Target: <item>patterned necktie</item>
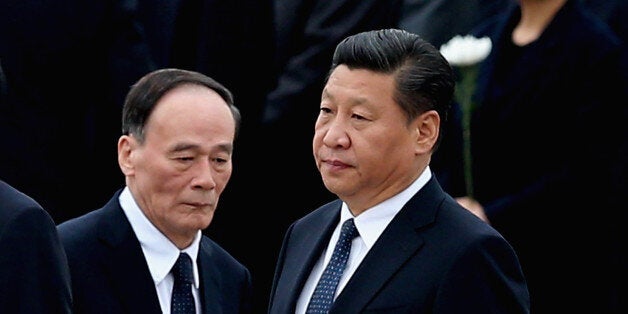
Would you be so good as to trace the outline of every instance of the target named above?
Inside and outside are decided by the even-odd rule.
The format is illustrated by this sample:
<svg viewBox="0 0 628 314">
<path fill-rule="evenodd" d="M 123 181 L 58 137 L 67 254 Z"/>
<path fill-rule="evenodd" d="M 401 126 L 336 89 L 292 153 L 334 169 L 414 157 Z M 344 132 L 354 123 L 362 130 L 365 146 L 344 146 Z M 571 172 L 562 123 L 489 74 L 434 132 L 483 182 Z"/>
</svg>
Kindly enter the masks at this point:
<svg viewBox="0 0 628 314">
<path fill-rule="evenodd" d="M 333 254 L 318 283 L 308 305 L 306 314 L 324 313 L 328 313 L 334 300 L 334 295 L 340 279 L 343 273 L 351 248 L 352 240 L 359 235 L 354 223 L 353 217 L 343 223 L 338 241 L 334 249 Z"/>
<path fill-rule="evenodd" d="M 188 254 L 184 253 L 180 253 L 179 257 L 176 262 L 171 271 L 174 277 L 174 284 L 172 293 L 171 308 L 171 314 L 195 314 L 195 305 L 194 298 L 192 294 L 193 275 L 192 266 L 192 261 Z"/>
</svg>

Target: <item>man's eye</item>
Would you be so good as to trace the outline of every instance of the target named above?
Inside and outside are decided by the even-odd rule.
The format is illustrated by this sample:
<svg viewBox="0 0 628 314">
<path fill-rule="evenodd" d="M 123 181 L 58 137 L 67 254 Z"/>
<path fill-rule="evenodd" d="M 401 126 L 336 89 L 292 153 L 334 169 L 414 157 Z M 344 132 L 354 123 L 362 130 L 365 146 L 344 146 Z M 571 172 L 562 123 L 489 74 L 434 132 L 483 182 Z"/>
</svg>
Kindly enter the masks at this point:
<svg viewBox="0 0 628 314">
<path fill-rule="evenodd" d="M 218 163 L 224 163 L 228 162 L 228 159 L 220 158 L 214 158 L 214 161 Z"/>
<path fill-rule="evenodd" d="M 368 120 L 365 117 L 357 114 L 353 114 L 352 117 L 353 118 L 359 120 Z"/>
</svg>

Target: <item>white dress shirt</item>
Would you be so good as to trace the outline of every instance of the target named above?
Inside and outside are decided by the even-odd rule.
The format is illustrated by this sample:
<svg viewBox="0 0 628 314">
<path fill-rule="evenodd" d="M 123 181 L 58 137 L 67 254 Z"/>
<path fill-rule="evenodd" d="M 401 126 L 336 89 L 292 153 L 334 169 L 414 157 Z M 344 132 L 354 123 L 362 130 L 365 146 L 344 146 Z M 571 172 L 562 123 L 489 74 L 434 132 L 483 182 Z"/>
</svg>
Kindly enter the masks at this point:
<svg viewBox="0 0 628 314">
<path fill-rule="evenodd" d="M 358 216 L 354 218 L 345 202 L 343 202 L 340 215 L 340 220 L 331 237 L 328 246 L 314 266 L 306 282 L 297 302 L 295 314 L 304 314 L 310 299 L 320 278 L 325 267 L 331 258 L 335 245 L 339 237 L 342 224 L 348 219 L 353 217 L 359 236 L 353 239 L 350 254 L 346 266 L 335 293 L 335 297 L 337 297 L 368 252 L 392 220 L 406 203 L 428 182 L 431 177 L 431 172 L 428 166 L 419 177 L 407 188 L 396 195 L 368 209 Z"/>
<path fill-rule="evenodd" d="M 120 204 L 133 230 L 141 245 L 142 250 L 148 265 L 158 296 L 163 314 L 170 314 L 171 296 L 174 283 L 174 279 L 170 271 L 179 256 L 180 252 L 184 252 L 188 254 L 193 262 L 193 275 L 194 279 L 193 292 L 197 313 L 201 313 L 199 290 L 199 274 L 198 267 L 196 262 L 198 254 L 201 235 L 200 229 L 191 245 L 183 250 L 179 250 L 172 242 L 151 223 L 138 206 L 133 197 L 128 187 L 125 187 L 119 198 Z"/>
</svg>

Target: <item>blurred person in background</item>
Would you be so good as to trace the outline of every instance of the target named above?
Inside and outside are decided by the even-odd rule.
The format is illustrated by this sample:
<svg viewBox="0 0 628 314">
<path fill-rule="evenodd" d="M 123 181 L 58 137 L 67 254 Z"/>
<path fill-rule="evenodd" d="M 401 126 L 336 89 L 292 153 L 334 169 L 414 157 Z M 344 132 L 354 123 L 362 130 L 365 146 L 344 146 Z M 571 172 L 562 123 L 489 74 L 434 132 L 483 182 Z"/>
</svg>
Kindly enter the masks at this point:
<svg viewBox="0 0 628 314">
<path fill-rule="evenodd" d="M 58 223 L 83 213 L 85 208 L 94 207 L 108 199 L 108 191 L 122 183 L 123 179 L 117 170 L 115 153 L 106 148 L 115 145 L 119 133 L 121 105 L 130 85 L 154 67 L 149 52 L 141 34 L 141 27 L 135 17 L 136 3 L 130 0 L 102 1 L 54 0 L 5 0 L 0 3 L 0 59 L 6 80 L 6 92 L 0 107 L 0 140 L 6 153 L 0 154 L 0 176 L 22 191 L 36 199 Z M 99 167 L 85 167 L 95 164 Z"/>
<path fill-rule="evenodd" d="M 628 138 L 626 131 L 626 57 L 618 36 L 579 0 L 521 0 L 513 8 L 472 31 L 476 37 L 488 36 L 492 41 L 492 50 L 481 65 L 475 99 L 478 105 L 471 117 L 472 182 L 474 194 L 458 198 L 462 204 L 492 225 L 510 241 L 520 258 L 530 291 L 533 313 L 578 312 L 603 313 L 626 313 L 624 281 L 626 277 L 625 256 L 625 232 L 620 230 L 625 218 L 625 153 L 620 153 Z"/>
<path fill-rule="evenodd" d="M 474 28 L 504 11 L 510 6 L 515 5 L 516 0 L 403 0 L 398 27 L 417 34 L 435 46 L 440 47 L 456 35 L 466 35 Z M 464 181 L 460 179 L 463 173 L 462 164 L 462 142 L 460 126 L 461 113 L 456 111 L 458 107 L 452 107 L 443 120 L 443 139 L 437 150 L 432 157 L 431 167 L 443 188 L 455 196 L 461 196 L 465 190 Z"/>
<path fill-rule="evenodd" d="M 517 0 L 403 0 L 402 5 L 401 14 L 399 20 L 399 27 L 417 34 L 438 48 L 456 35 L 465 35 L 478 25 L 500 13 L 507 8 L 515 4 Z"/>
</svg>

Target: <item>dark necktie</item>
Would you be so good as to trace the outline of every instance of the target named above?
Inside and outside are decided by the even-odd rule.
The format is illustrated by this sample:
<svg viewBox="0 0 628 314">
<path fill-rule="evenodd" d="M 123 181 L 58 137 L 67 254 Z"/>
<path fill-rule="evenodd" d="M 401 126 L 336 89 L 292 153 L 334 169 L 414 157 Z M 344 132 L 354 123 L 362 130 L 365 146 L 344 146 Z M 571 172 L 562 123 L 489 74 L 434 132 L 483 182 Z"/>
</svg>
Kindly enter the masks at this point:
<svg viewBox="0 0 628 314">
<path fill-rule="evenodd" d="M 334 300 L 335 291 L 342 276 L 351 248 L 352 240 L 359 235 L 354 223 L 353 217 L 343 223 L 338 241 L 334 249 L 333 254 L 318 283 L 308 305 L 306 314 L 324 313 L 328 313 Z"/>
<path fill-rule="evenodd" d="M 174 284 L 172 293 L 171 308 L 171 314 L 195 314 L 195 305 L 194 298 L 192 294 L 193 274 L 192 265 L 192 261 L 188 254 L 184 253 L 180 253 L 179 257 L 176 262 L 171 271 L 174 277 Z"/>
</svg>

